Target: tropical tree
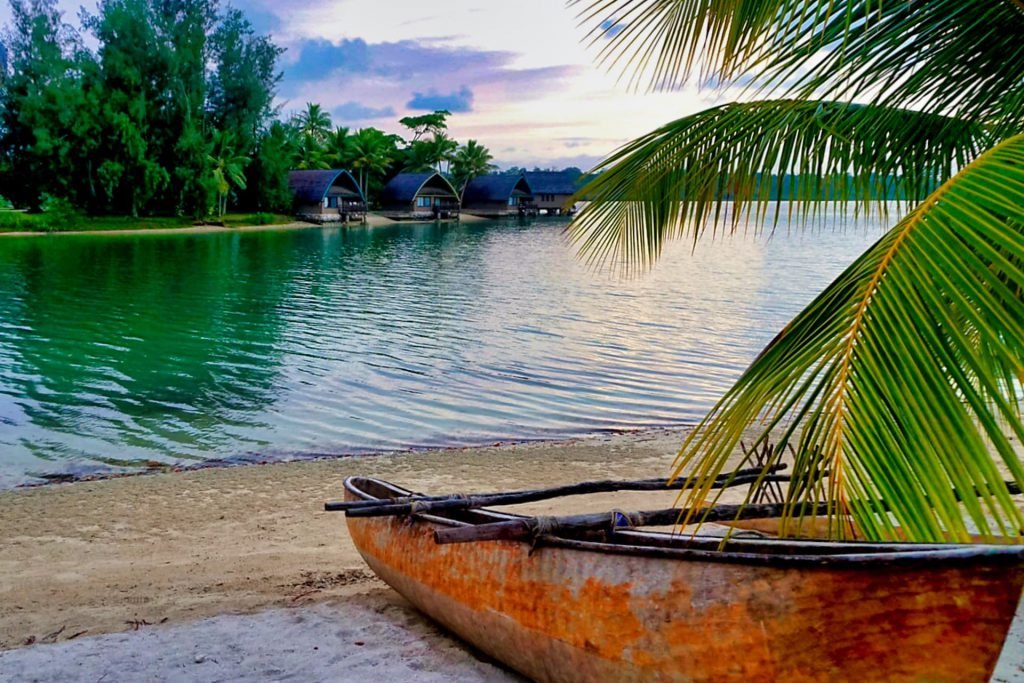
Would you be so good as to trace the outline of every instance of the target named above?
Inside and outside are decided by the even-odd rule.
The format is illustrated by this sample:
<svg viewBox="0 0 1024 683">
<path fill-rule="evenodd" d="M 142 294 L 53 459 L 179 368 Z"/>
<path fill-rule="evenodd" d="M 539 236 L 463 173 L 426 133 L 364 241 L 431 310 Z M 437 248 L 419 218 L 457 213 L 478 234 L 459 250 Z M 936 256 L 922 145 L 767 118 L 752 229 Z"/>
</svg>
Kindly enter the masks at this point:
<svg viewBox="0 0 1024 683">
<path fill-rule="evenodd" d="M 631 86 L 673 90 L 694 76 L 725 87 L 746 84 L 743 99 L 678 119 L 628 144 L 598 166 L 599 175 L 579 193 L 592 200 L 571 225 L 571 233 L 591 260 L 614 258 L 643 266 L 654 262 L 668 238 L 683 237 L 695 241 L 748 219 L 764 230 L 777 222 L 782 191 L 765 180 L 786 173 L 796 178 L 794 216 L 813 220 L 838 175 L 851 177 L 840 212 L 858 211 L 885 195 L 879 185 L 894 185 L 907 210 L 891 229 L 776 336 L 682 445 L 675 473 L 698 485 L 682 499 L 691 511 L 716 499 L 702 482 L 727 468 L 745 431 L 755 429 L 757 445 L 776 440 L 764 473 L 792 446 L 794 478 L 787 491 L 784 531 L 796 533 L 810 502 L 826 504 L 831 536 L 924 541 L 969 540 L 971 524 L 986 535 L 1022 536 L 1024 516 L 1003 483 L 1006 476 L 1024 484 L 1024 469 L 1013 447 L 1024 438 L 1020 399 L 1024 357 L 1024 6 L 1019 0 L 935 0 L 924 2 L 801 0 L 574 0 L 600 49 L 599 61 L 622 71 Z"/>
<path fill-rule="evenodd" d="M 247 205 L 258 211 L 288 212 L 292 207 L 293 196 L 288 183 L 288 172 L 296 167 L 297 135 L 293 127 L 276 120 L 258 140 L 252 163 L 247 169 Z"/>
<path fill-rule="evenodd" d="M 236 144 L 232 134 L 227 132 L 215 131 L 212 137 L 212 150 L 209 156 L 209 161 L 218 196 L 217 205 L 218 216 L 222 218 L 226 214 L 228 197 L 233 187 L 244 191 L 246 184 L 245 169 L 251 159 L 236 152 Z"/>
<path fill-rule="evenodd" d="M 438 173 L 443 173 L 447 174 L 450 164 L 458 148 L 458 143 L 443 132 L 439 132 L 433 136 L 430 140 L 417 143 L 425 146 L 425 154 L 427 159 Z"/>
<path fill-rule="evenodd" d="M 451 112 L 447 110 L 436 110 L 428 114 L 404 117 L 399 120 L 399 123 L 410 130 L 413 134 L 412 143 L 417 142 L 427 135 L 435 136 L 447 131 L 447 118 L 451 116 Z"/>
<path fill-rule="evenodd" d="M 348 127 L 339 126 L 333 133 L 328 136 L 325 151 L 326 160 L 332 168 L 346 169 L 350 166 L 352 149 L 351 150 L 352 141 Z"/>
<path fill-rule="evenodd" d="M 428 140 L 412 141 L 401 151 L 401 169 L 407 172 L 427 172 L 435 170 L 435 163 L 433 160 L 433 154 Z"/>
<path fill-rule="evenodd" d="M 451 164 L 452 175 L 456 186 L 464 189 L 467 183 L 474 178 L 494 171 L 497 167 L 491 163 L 493 157 L 488 149 L 475 140 L 471 139 L 458 148 L 453 157 Z"/>
<path fill-rule="evenodd" d="M 316 137 L 307 133 L 302 133 L 296 130 L 297 138 L 295 153 L 295 168 L 303 170 L 326 169 L 330 168 L 323 145 Z"/>
<path fill-rule="evenodd" d="M 295 117 L 296 126 L 303 135 L 311 138 L 318 143 L 325 143 L 331 132 L 331 118 L 329 113 L 323 110 L 322 106 L 317 103 L 307 103 L 306 108 Z"/>
<path fill-rule="evenodd" d="M 366 195 L 369 179 L 383 175 L 388 169 L 391 163 L 397 155 L 397 136 L 387 134 L 380 130 L 372 127 L 361 129 L 350 138 L 349 147 L 349 157 L 351 169 L 358 172 L 359 182 L 361 188 Z"/>
</svg>

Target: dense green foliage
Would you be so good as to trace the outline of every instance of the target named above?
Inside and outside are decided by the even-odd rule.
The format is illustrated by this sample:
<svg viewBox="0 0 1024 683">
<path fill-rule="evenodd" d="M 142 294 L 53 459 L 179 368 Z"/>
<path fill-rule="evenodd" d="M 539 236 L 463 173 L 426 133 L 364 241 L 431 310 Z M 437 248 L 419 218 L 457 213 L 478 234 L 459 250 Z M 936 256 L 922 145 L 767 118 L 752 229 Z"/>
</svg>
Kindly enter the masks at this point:
<svg viewBox="0 0 1024 683">
<path fill-rule="evenodd" d="M 1024 511 L 1008 493 L 1003 479 L 1024 483 L 1019 444 L 1024 438 L 1021 404 L 1024 353 L 1024 4 L 1019 0 L 941 0 L 885 3 L 866 0 L 575 0 L 606 64 L 624 70 L 633 84 L 672 89 L 698 73 L 702 81 L 748 86 L 750 100 L 725 104 L 678 119 L 628 144 L 599 166 L 600 173 L 580 191 L 593 201 L 578 216 L 571 231 L 591 258 L 641 265 L 655 261 L 667 239 L 681 236 L 697 241 L 723 226 L 771 226 L 783 183 L 768 189 L 765 177 L 789 177 L 792 215 L 811 219 L 835 193 L 837 178 L 846 178 L 842 194 L 857 201 L 833 205 L 841 213 L 876 207 L 886 210 L 885 198 L 925 199 L 900 206 L 913 209 L 777 335 L 683 444 L 675 473 L 695 483 L 750 461 L 734 456 L 743 438 L 754 442 L 749 455 L 774 442 L 764 472 L 792 454 L 793 480 L 787 491 L 784 532 L 800 534 L 807 503 L 826 503 L 831 536 L 923 541 L 970 540 L 972 529 L 988 536 L 1024 538 Z M 693 519 L 716 494 L 702 485 L 684 497 Z"/>
<path fill-rule="evenodd" d="M 494 169 L 490 152 L 475 139 L 461 145 L 448 134 L 449 111 L 441 110 L 400 119 L 409 140 L 369 126 L 356 130 L 333 124 L 331 113 L 315 102 L 282 121 L 275 106 L 281 51 L 267 36 L 258 35 L 243 13 L 216 0 L 101 0 L 94 14 L 83 12 L 78 26 L 72 26 L 58 8 L 57 0 L 9 0 L 13 19 L 2 37 L 9 58 L 6 72 L 0 71 L 0 181 L 5 199 L 35 215 L 43 210 L 48 198 L 56 198 L 84 215 L 181 216 L 198 219 L 219 218 L 229 210 L 256 212 L 289 212 L 293 199 L 287 183 L 289 169 L 344 169 L 352 171 L 373 206 L 386 181 L 402 171 L 436 171 L 448 175 L 458 187 Z M 46 220 L 9 216 L 9 222 L 51 230 L 69 216 L 50 215 Z"/>
<path fill-rule="evenodd" d="M 0 115 L 0 171 L 6 195 L 18 206 L 39 211 L 45 195 L 61 197 L 83 211 L 95 214 L 157 214 L 199 216 L 224 212 L 228 194 L 245 187 L 250 158 L 258 155 L 271 124 L 280 50 L 266 37 L 256 35 L 248 21 L 237 10 L 221 10 L 217 0 L 102 0 L 95 14 L 83 14 L 80 28 L 67 25 L 54 0 L 10 0 L 13 19 L 5 34 L 10 70 L 4 77 Z M 278 197 L 262 202 L 247 198 L 252 207 L 284 209 Z"/>
</svg>

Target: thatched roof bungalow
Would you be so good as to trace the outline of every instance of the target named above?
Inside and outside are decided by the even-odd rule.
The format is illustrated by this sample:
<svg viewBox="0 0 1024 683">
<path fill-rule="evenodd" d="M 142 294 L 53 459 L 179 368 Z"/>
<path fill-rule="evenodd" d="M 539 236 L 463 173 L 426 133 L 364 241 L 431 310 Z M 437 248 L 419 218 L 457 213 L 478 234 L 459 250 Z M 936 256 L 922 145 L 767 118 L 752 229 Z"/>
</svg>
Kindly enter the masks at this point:
<svg viewBox="0 0 1024 683">
<path fill-rule="evenodd" d="M 465 212 L 480 216 L 495 217 L 522 215 L 536 215 L 537 208 L 533 201 L 533 191 L 524 176 L 507 174 L 490 174 L 471 179 L 464 190 L 462 206 Z"/>
<path fill-rule="evenodd" d="M 460 205 L 458 193 L 448 180 L 438 173 L 400 173 L 386 184 L 381 195 L 381 213 L 386 217 L 398 220 L 430 220 L 459 218 Z"/>
<path fill-rule="evenodd" d="M 568 205 L 569 201 L 579 188 L 584 177 L 575 172 L 557 171 L 534 171 L 523 174 L 534 193 L 534 201 L 540 211 L 550 214 L 572 213 L 573 207 Z"/>
<path fill-rule="evenodd" d="M 295 212 L 299 219 L 317 223 L 359 221 L 365 220 L 367 207 L 365 198 L 356 180 L 347 170 L 294 170 L 289 173 L 289 185 L 294 197 Z"/>
</svg>

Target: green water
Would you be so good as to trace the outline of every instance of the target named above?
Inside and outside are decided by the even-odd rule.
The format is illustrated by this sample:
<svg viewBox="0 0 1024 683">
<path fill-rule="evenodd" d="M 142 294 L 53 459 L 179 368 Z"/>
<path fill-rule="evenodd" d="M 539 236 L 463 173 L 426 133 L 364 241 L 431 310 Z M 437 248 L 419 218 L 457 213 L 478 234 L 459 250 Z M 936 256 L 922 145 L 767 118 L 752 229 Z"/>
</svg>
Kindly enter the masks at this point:
<svg viewBox="0 0 1024 683">
<path fill-rule="evenodd" d="M 45 473 L 83 473 L 141 467 L 148 461 L 187 463 L 276 459 L 581 435 L 600 431 L 686 424 L 697 419 L 777 329 L 880 233 L 857 225 L 841 233 L 716 241 L 691 253 L 688 245 L 675 245 L 648 276 L 624 281 L 583 267 L 563 238 L 561 222 L 541 221 L 531 224 L 406 225 L 372 230 L 343 228 L 197 235 L 74 236 L 0 239 L 0 488 L 23 483 Z"/>
</svg>

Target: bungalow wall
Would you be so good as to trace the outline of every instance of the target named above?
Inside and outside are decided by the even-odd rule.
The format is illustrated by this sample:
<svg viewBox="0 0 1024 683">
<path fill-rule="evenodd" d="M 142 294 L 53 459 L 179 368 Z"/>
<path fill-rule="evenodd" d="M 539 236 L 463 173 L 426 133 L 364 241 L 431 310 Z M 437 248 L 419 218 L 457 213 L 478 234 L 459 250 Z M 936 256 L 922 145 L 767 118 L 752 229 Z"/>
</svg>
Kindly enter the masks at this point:
<svg viewBox="0 0 1024 683">
<path fill-rule="evenodd" d="M 571 205 L 567 210 L 566 204 L 571 198 L 573 194 L 561 194 L 539 193 L 534 195 L 534 202 L 538 209 L 548 211 L 548 213 L 561 213 L 571 210 Z"/>
<path fill-rule="evenodd" d="M 339 222 L 357 220 L 364 220 L 366 213 L 366 206 L 357 195 L 340 188 L 331 188 L 320 203 L 302 203 L 297 206 L 296 213 L 301 218 L 318 222 Z"/>
<path fill-rule="evenodd" d="M 381 213 L 387 217 L 397 219 L 413 219 L 432 220 L 436 218 L 447 219 L 458 217 L 460 206 L 457 199 L 448 195 L 430 195 L 420 194 L 410 202 L 394 202 L 383 205 Z"/>
<path fill-rule="evenodd" d="M 527 195 L 520 195 L 516 194 L 507 201 L 487 201 L 479 200 L 462 206 L 466 212 L 484 216 L 496 217 L 507 216 L 517 216 L 524 212 L 535 213 L 536 209 L 533 198 Z"/>
</svg>

